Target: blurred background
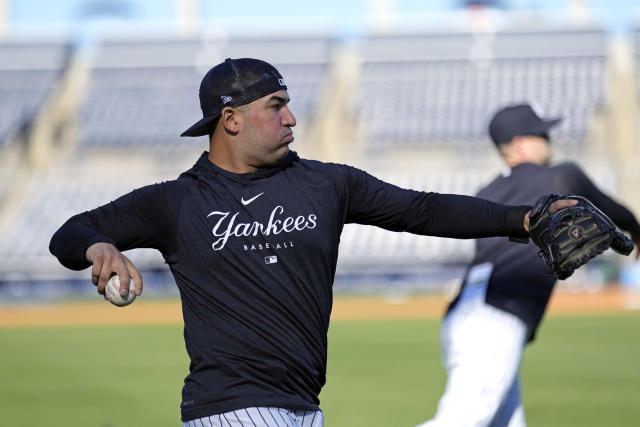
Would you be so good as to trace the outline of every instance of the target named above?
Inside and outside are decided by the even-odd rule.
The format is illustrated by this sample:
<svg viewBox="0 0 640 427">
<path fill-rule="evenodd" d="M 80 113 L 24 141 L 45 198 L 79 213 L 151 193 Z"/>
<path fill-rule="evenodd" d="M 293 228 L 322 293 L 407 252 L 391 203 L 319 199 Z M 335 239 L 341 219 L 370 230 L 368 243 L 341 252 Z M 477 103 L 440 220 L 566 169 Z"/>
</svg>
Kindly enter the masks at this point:
<svg viewBox="0 0 640 427">
<path fill-rule="evenodd" d="M 206 138 L 179 138 L 180 133 L 201 117 L 197 91 L 204 72 L 227 57 L 257 57 L 273 63 L 286 78 L 298 124 L 293 148 L 302 156 L 354 165 L 392 183 L 417 190 L 471 194 L 499 174 L 503 166 L 485 131 L 492 112 L 506 104 L 524 101 L 537 103 L 547 115 L 565 117 L 552 134 L 556 161 L 578 161 L 600 187 L 640 215 L 639 88 L 640 42 L 636 1 L 547 0 L 461 1 L 447 0 L 257 1 L 228 2 L 203 0 L 0 0 L 0 302 L 54 299 L 95 295 L 88 271 L 74 272 L 64 269 L 48 251 L 50 236 L 70 215 L 99 206 L 139 186 L 176 178 L 208 147 Z M 349 224 L 343 233 L 335 290 L 340 293 L 442 292 L 456 285 L 473 253 L 473 241 L 420 237 Z M 638 284 L 638 263 L 606 253 L 561 284 L 560 288 L 599 288 L 611 283 Z M 158 252 L 138 249 L 129 253 L 145 277 L 145 296 L 177 295 L 174 282 Z"/>
</svg>

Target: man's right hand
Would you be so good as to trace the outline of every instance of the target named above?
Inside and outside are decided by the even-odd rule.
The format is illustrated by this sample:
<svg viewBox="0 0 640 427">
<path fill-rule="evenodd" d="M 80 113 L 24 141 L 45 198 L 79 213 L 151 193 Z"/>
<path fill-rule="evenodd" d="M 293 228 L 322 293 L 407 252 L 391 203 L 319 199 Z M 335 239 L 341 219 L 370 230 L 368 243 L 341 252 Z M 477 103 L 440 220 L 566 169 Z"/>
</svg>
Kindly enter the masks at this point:
<svg viewBox="0 0 640 427">
<path fill-rule="evenodd" d="M 142 275 L 128 258 L 121 253 L 115 246 L 109 243 L 100 242 L 92 245 L 86 250 L 86 259 L 93 264 L 92 271 L 92 283 L 98 287 L 98 294 L 105 295 L 106 284 L 109 279 L 114 273 L 120 275 L 120 294 L 124 296 L 129 293 L 130 281 L 132 278 L 136 296 L 139 296 L 142 292 L 143 286 Z"/>
</svg>

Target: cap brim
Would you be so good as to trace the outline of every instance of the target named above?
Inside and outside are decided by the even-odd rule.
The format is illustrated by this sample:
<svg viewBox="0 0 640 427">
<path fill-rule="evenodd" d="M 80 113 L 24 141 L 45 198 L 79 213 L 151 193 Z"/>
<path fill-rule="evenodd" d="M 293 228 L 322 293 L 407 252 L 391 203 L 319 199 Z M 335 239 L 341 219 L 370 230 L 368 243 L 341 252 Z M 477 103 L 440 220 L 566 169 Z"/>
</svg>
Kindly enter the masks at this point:
<svg viewBox="0 0 640 427">
<path fill-rule="evenodd" d="M 522 135 L 543 136 L 548 137 L 550 129 L 557 124 L 562 121 L 562 118 L 556 118 L 558 119 L 544 120 L 542 121 L 535 126 L 528 129 L 528 130 L 519 134 Z"/>
<path fill-rule="evenodd" d="M 208 135 L 211 129 L 211 124 L 218 119 L 219 115 L 209 116 L 203 118 L 197 122 L 185 131 L 179 136 L 183 137 L 188 136 L 192 137 Z"/>
<path fill-rule="evenodd" d="M 562 121 L 562 118 L 555 118 L 557 119 L 545 120 L 541 126 L 543 130 L 543 133 L 547 133 L 552 127 L 556 125 Z"/>
</svg>

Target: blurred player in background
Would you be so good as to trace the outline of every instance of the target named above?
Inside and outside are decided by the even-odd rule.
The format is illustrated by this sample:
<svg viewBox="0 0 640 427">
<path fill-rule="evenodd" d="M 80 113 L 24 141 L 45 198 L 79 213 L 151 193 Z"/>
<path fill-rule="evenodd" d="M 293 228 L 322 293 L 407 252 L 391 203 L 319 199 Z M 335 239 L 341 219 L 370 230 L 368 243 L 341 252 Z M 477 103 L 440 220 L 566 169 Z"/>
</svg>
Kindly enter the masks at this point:
<svg viewBox="0 0 640 427">
<path fill-rule="evenodd" d="M 72 217 L 54 234 L 49 248 L 65 267 L 78 270 L 92 266 L 92 280 L 103 296 L 107 280 L 114 272 L 121 277 L 121 294 L 127 294 L 131 279 L 138 295 L 142 292 L 142 275 L 122 251 L 143 246 L 158 249 L 162 253 L 176 281 L 182 301 L 185 345 L 191 361 L 182 392 L 182 420 L 184 426 L 323 426 L 318 396 L 326 378 L 327 338 L 340 234 L 345 223 L 371 224 L 394 231 L 459 238 L 475 238 L 493 236 L 528 237 L 528 206 L 507 206 L 472 197 L 421 192 L 397 188 L 350 166 L 301 159 L 289 149 L 296 120 L 288 105 L 290 99 L 285 81 L 274 67 L 263 61 L 246 58 L 224 61 L 205 74 L 200 87 L 200 102 L 204 117 L 184 132 L 182 136 L 209 136 L 209 152 L 204 152 L 194 166 L 175 180 L 140 188 L 102 207 Z M 573 201 L 558 201 L 551 210 L 573 205 Z"/>
<path fill-rule="evenodd" d="M 476 254 L 466 273 L 460 292 L 449 306 L 441 327 L 442 360 L 448 376 L 445 392 L 440 401 L 434 418 L 418 427 L 455 426 L 525 426 L 525 418 L 520 396 L 519 369 L 525 344 L 532 342 L 557 280 L 537 253 L 537 247 L 531 243 L 524 245 L 504 239 L 487 238 L 476 240 Z M 534 202 L 540 194 L 554 193 L 567 194 L 573 193 L 587 198 L 602 210 L 621 228 L 629 232 L 636 246 L 640 245 L 640 225 L 630 211 L 600 191 L 575 163 L 566 163 L 550 166 L 551 152 L 549 130 L 562 119 L 543 119 L 530 104 L 519 104 L 500 109 L 489 123 L 489 133 L 507 167 L 502 174 L 478 193 L 478 197 L 506 204 L 521 204 Z"/>
</svg>

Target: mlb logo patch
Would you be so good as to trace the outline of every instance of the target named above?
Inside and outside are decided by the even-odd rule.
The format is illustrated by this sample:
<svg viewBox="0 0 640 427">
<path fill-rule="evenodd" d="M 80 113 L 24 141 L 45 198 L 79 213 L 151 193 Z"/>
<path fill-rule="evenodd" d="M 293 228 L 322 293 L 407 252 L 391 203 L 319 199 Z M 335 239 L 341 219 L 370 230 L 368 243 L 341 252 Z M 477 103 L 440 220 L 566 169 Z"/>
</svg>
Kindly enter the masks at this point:
<svg viewBox="0 0 640 427">
<path fill-rule="evenodd" d="M 278 262 L 277 256 L 273 255 L 274 256 L 269 256 L 265 257 L 265 263 L 268 264 L 273 264 Z"/>
</svg>

